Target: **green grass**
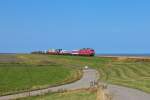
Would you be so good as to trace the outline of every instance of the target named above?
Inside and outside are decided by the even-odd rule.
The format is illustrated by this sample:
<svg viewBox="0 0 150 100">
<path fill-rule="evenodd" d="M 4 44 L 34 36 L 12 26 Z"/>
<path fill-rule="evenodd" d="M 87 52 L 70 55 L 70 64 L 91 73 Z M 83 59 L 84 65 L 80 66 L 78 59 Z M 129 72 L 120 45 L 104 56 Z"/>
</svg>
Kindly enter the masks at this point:
<svg viewBox="0 0 150 100">
<path fill-rule="evenodd" d="M 117 58 L 109 58 L 91 57 L 72 56 L 66 56 L 48 55 L 50 56 L 44 55 L 24 55 L 24 57 L 35 59 L 31 61 L 35 62 L 33 61 L 39 62 L 39 57 L 46 60 L 47 59 L 51 62 L 66 66 L 73 66 L 78 68 L 82 68 L 86 65 L 87 65 L 98 70 L 100 73 L 100 79 L 105 82 L 108 83 L 114 84 L 121 85 L 134 88 L 139 89 L 143 91 L 148 92 L 150 93 L 150 60 L 134 59 L 122 59 L 121 57 L 121 60 Z"/>
<path fill-rule="evenodd" d="M 85 91 L 81 90 L 83 91 L 75 91 L 71 92 L 59 93 L 54 93 L 48 94 L 41 96 L 30 97 L 22 99 L 19 100 L 96 100 L 96 92 Z"/>
<path fill-rule="evenodd" d="M 46 59 L 49 59 L 49 61 L 55 63 L 66 66 L 74 66 L 78 68 L 81 68 L 87 65 L 98 70 L 100 73 L 100 79 L 105 82 L 108 83 L 114 84 L 121 85 L 134 88 L 139 89 L 143 91 L 148 92 L 150 93 L 150 61 L 148 60 L 143 60 L 137 59 L 139 60 L 133 59 L 124 59 L 122 60 L 114 58 L 109 58 L 91 57 L 71 56 L 59 56 L 53 55 L 47 56 L 39 55 L 42 56 Z M 29 55 L 27 56 L 32 56 L 32 58 L 37 58 L 38 55 Z"/>
<path fill-rule="evenodd" d="M 101 68 L 100 67 L 99 71 L 105 73 L 102 76 L 102 80 L 107 81 L 105 82 L 116 84 L 125 86 L 134 88 L 142 90 L 146 92 L 149 92 L 150 93 L 150 64 L 149 62 L 121 62 L 115 61 L 117 62 L 111 62 L 111 64 L 109 67 L 107 64 Z"/>
<path fill-rule="evenodd" d="M 75 80 L 80 77 L 80 74 L 78 74 L 78 71 L 79 70 L 68 67 L 58 65 L 54 64 L 44 65 L 24 64 L 23 63 L 19 64 L 13 63 L 0 63 L 0 95 L 3 95 L 12 93 L 20 91 L 32 90 L 34 89 L 45 88 L 45 87 L 57 85 L 66 83 L 71 82 Z"/>
<path fill-rule="evenodd" d="M 143 91 L 148 92 L 150 93 L 150 61 L 148 60 L 144 60 L 128 59 L 120 60 L 112 58 L 108 58 L 92 57 L 72 56 L 66 56 L 60 55 L 62 56 L 52 55 L 35 55 L 31 54 L 33 55 L 18 55 L 14 56 L 18 59 L 20 59 L 19 63 L 17 62 L 17 64 L 24 64 L 28 65 L 37 66 L 44 66 L 51 67 L 46 65 L 56 66 L 57 71 L 56 73 L 62 72 L 63 75 L 63 71 L 59 69 L 59 65 L 60 66 L 65 69 L 67 68 L 68 70 L 72 69 L 73 72 L 75 68 L 76 69 L 80 69 L 87 65 L 98 70 L 100 73 L 100 79 L 105 82 L 108 83 L 114 84 L 121 85 L 134 88 L 139 89 Z M 36 71 L 38 68 L 33 67 L 33 70 L 32 67 L 31 67 L 33 74 L 35 69 L 35 77 L 36 75 L 37 77 L 40 72 Z M 7 72 L 5 73 L 0 72 L 0 78 L 4 78 Z M 48 83 L 43 82 L 42 83 L 44 84 L 41 84 L 39 83 L 41 87 Z M 21 80 L 25 80 L 30 79 L 27 77 Z M 13 84 L 7 87 L 9 87 L 13 88 Z M 46 76 L 48 78 L 51 76 L 53 75 L 51 74 L 50 73 L 49 77 Z M 55 83 L 54 81 L 58 82 L 56 78 L 53 82 Z M 2 91 L 3 86 L 1 86 L 0 89 Z M 6 66 L 5 70 L 9 69 Z M 44 81 L 42 80 L 44 76 L 41 78 L 41 81 Z M 18 86 L 14 85 L 14 87 L 17 87 L 18 89 Z M 10 65 L 13 64 L 11 61 Z M 13 80 L 9 78 L 8 80 Z M 19 83 L 17 84 L 21 84 L 23 83 Z M 15 65 L 16 63 L 16 62 L 14 63 Z M 16 68 L 19 69 L 19 67 Z M 44 67 L 40 68 L 42 69 Z M 25 86 L 24 83 L 23 86 Z M 23 72 L 26 73 L 28 72 Z M 30 80 L 26 81 L 27 82 Z"/>
</svg>

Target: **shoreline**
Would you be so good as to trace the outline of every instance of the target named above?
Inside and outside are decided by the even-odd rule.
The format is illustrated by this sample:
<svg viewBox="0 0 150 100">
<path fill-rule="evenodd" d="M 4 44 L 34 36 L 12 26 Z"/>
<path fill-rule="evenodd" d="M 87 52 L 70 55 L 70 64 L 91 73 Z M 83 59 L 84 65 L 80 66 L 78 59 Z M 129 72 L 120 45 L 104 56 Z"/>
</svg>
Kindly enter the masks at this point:
<svg viewBox="0 0 150 100">
<path fill-rule="evenodd" d="M 150 61 L 150 56 L 148 55 L 96 55 L 96 57 L 99 57 L 110 58 L 123 59 L 135 59 L 146 60 Z"/>
</svg>

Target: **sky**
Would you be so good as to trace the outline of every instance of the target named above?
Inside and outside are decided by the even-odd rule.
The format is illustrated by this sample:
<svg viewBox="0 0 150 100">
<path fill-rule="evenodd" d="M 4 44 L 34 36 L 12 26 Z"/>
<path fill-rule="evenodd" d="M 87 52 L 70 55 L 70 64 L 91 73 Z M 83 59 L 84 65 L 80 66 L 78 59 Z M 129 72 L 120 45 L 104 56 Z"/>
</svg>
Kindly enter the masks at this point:
<svg viewBox="0 0 150 100">
<path fill-rule="evenodd" d="M 61 48 L 70 50 L 74 49 L 78 49 L 86 47 L 94 48 L 97 53 L 130 53 L 135 54 L 140 53 L 144 54 L 146 53 L 150 53 L 150 0 L 0 0 L 0 53 L 9 52 L 13 52 L 24 53 L 29 52 L 35 50 L 45 50 L 51 48 Z"/>
</svg>

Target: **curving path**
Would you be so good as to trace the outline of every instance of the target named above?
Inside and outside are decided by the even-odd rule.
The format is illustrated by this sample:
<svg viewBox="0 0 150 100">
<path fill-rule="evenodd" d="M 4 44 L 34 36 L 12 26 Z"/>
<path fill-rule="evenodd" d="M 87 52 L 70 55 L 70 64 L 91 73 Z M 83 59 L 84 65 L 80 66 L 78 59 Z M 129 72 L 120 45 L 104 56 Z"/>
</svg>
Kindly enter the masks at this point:
<svg viewBox="0 0 150 100">
<path fill-rule="evenodd" d="M 90 86 L 90 82 L 93 81 L 97 81 L 98 79 L 97 75 L 97 71 L 93 69 L 86 69 L 88 70 L 83 70 L 83 77 L 79 80 L 73 83 L 68 84 L 55 87 L 47 88 L 48 89 L 37 90 L 29 92 L 26 92 L 15 94 L 5 96 L 1 96 L 0 99 L 1 100 L 10 100 L 14 99 L 21 98 L 29 96 L 34 96 L 44 94 L 50 92 L 55 92 L 59 90 L 71 90 L 85 88 L 89 88 Z"/>
<path fill-rule="evenodd" d="M 136 89 L 133 89 L 129 88 L 116 85 L 108 85 L 108 88 L 107 88 L 109 92 L 112 96 L 112 100 L 150 100 L 150 94 L 140 91 Z"/>
<path fill-rule="evenodd" d="M 55 87 L 48 88 L 46 89 L 38 90 L 27 92 L 20 93 L 11 95 L 3 96 L 0 97 L 0 100 L 9 100 L 25 97 L 30 96 L 34 96 L 44 94 L 50 92 L 56 92 L 56 91 L 64 89 L 65 90 L 71 90 L 85 88 L 89 88 L 90 86 L 91 81 L 98 81 L 98 72 L 96 70 L 92 69 L 86 69 L 88 70 L 83 70 L 83 77 L 79 80 L 73 83 L 68 84 Z M 112 96 L 112 100 L 150 100 L 150 94 L 140 91 L 136 89 L 133 89 L 125 87 L 114 85 L 108 85 L 108 88 L 107 89 Z"/>
</svg>

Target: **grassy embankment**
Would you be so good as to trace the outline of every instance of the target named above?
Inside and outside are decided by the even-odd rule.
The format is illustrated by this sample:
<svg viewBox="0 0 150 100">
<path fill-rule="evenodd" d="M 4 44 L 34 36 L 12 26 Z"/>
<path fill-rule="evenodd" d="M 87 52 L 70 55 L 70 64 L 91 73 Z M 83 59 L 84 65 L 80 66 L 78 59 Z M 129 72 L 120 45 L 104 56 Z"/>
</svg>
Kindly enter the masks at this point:
<svg viewBox="0 0 150 100">
<path fill-rule="evenodd" d="M 41 55 L 34 57 L 35 56 L 31 56 L 23 55 L 25 56 L 19 55 L 20 56 L 14 55 L 0 55 L 0 95 L 10 94 L 12 93 L 30 90 L 44 88 L 51 86 L 54 86 L 71 82 L 76 80 L 80 78 L 81 76 L 81 74 L 79 70 L 75 68 L 69 66 L 65 66 L 60 64 L 55 63 L 57 62 L 52 62 L 47 59 L 43 59 L 43 56 L 39 56 Z"/>
<path fill-rule="evenodd" d="M 100 79 L 105 82 L 108 83 L 121 85 L 138 89 L 143 91 L 148 92 L 150 93 L 150 60 L 137 59 L 119 58 L 108 58 L 92 57 L 88 57 L 70 56 L 48 56 L 42 55 L 48 58 L 51 62 L 55 62 L 59 64 L 61 64 L 65 66 L 73 66 L 79 68 L 83 67 L 83 66 L 87 65 L 98 70 L 100 73 Z M 37 55 L 29 55 L 32 56 L 39 56 Z"/>
<path fill-rule="evenodd" d="M 103 66 L 100 67 L 102 68 L 98 68 L 101 73 L 102 78 L 101 78 L 102 80 L 107 82 L 110 83 L 114 84 L 121 85 L 129 87 L 138 89 L 143 91 L 148 92 L 150 93 L 150 83 L 149 85 L 150 81 L 150 60 L 145 60 L 147 61 L 140 59 L 134 59 L 122 58 L 124 59 L 116 58 L 112 58 L 112 61 L 108 62 L 108 63 L 103 65 Z"/>
<path fill-rule="evenodd" d="M 34 66 L 40 66 L 44 70 L 44 66 L 50 67 L 46 69 L 45 70 L 46 70 L 53 66 L 54 70 L 56 68 L 58 68 L 55 73 L 57 73 L 53 76 L 55 77 L 55 75 L 58 75 L 64 72 L 64 74 L 67 68 L 69 74 L 70 70 L 73 71 L 75 71 L 71 69 L 79 69 L 86 65 L 87 65 L 98 70 L 100 73 L 100 79 L 108 83 L 121 85 L 125 86 L 139 89 L 143 91 L 148 92 L 150 93 L 150 61 L 148 60 L 144 61 L 146 60 L 127 59 L 106 58 L 94 57 L 87 57 L 71 56 L 67 56 L 47 55 L 16 55 L 16 57 L 22 60 L 22 62 L 18 64 L 25 64 L 29 66 L 31 65 Z M 38 73 L 34 75 L 37 76 L 42 72 L 38 71 L 38 68 L 28 67 L 34 70 L 29 72 Z M 14 85 L 11 85 L 9 82 L 5 81 L 6 82 L 8 86 L 5 87 L 5 89 L 11 89 L 8 87 L 14 88 L 18 88 L 19 85 L 18 86 Z M 39 79 L 39 77 L 34 79 L 43 80 L 46 76 L 49 80 L 49 78 L 54 75 L 50 73 L 48 77 L 46 73 L 44 77 L 44 75 Z M 5 79 L 7 78 L 3 78 L 4 76 L 6 77 L 6 75 L 7 71 L 4 73 L 0 73 L 0 78 L 7 80 Z M 50 81 L 49 83 L 50 80 L 45 81 L 47 82 L 43 82 L 39 84 L 42 86 L 48 83 L 49 85 Z M 39 86 L 36 82 L 36 81 L 32 83 L 31 81 L 29 82 L 35 85 L 35 86 Z M 15 78 L 19 76 L 20 76 L 17 72 L 20 72 L 18 70 L 16 73 L 16 76 L 13 77 Z M 28 75 L 29 76 L 22 79 L 23 80 L 28 79 L 33 79 L 28 77 L 31 77 Z M 3 87 L 4 86 L 0 87 L 1 92 L 3 92 Z M 64 78 L 68 77 L 68 73 L 67 75 L 65 73 L 64 77 Z M 65 69 L 64 70 L 60 70 L 61 67 Z M 0 69 L 1 71 L 3 67 L 0 67 Z M 17 81 L 20 81 L 21 81 L 21 79 L 19 80 L 17 78 Z M 2 82 L 0 82 L 0 84 L 5 84 Z M 24 70 L 28 70 L 26 69 L 25 69 L 21 71 L 23 72 Z M 62 80 L 55 82 L 61 82 Z M 29 88 L 31 88 L 31 85 L 29 85 Z M 9 78 L 8 81 L 13 79 L 11 79 Z M 20 83 L 16 82 L 19 84 L 22 84 L 21 82 Z M 19 67 L 17 67 L 17 70 L 19 69 Z M 24 88 L 25 84 L 23 84 L 23 86 Z M 13 64 L 8 63 L 12 66 L 11 64 Z M 7 68 L 6 66 L 6 68 L 5 71 Z"/>
</svg>

